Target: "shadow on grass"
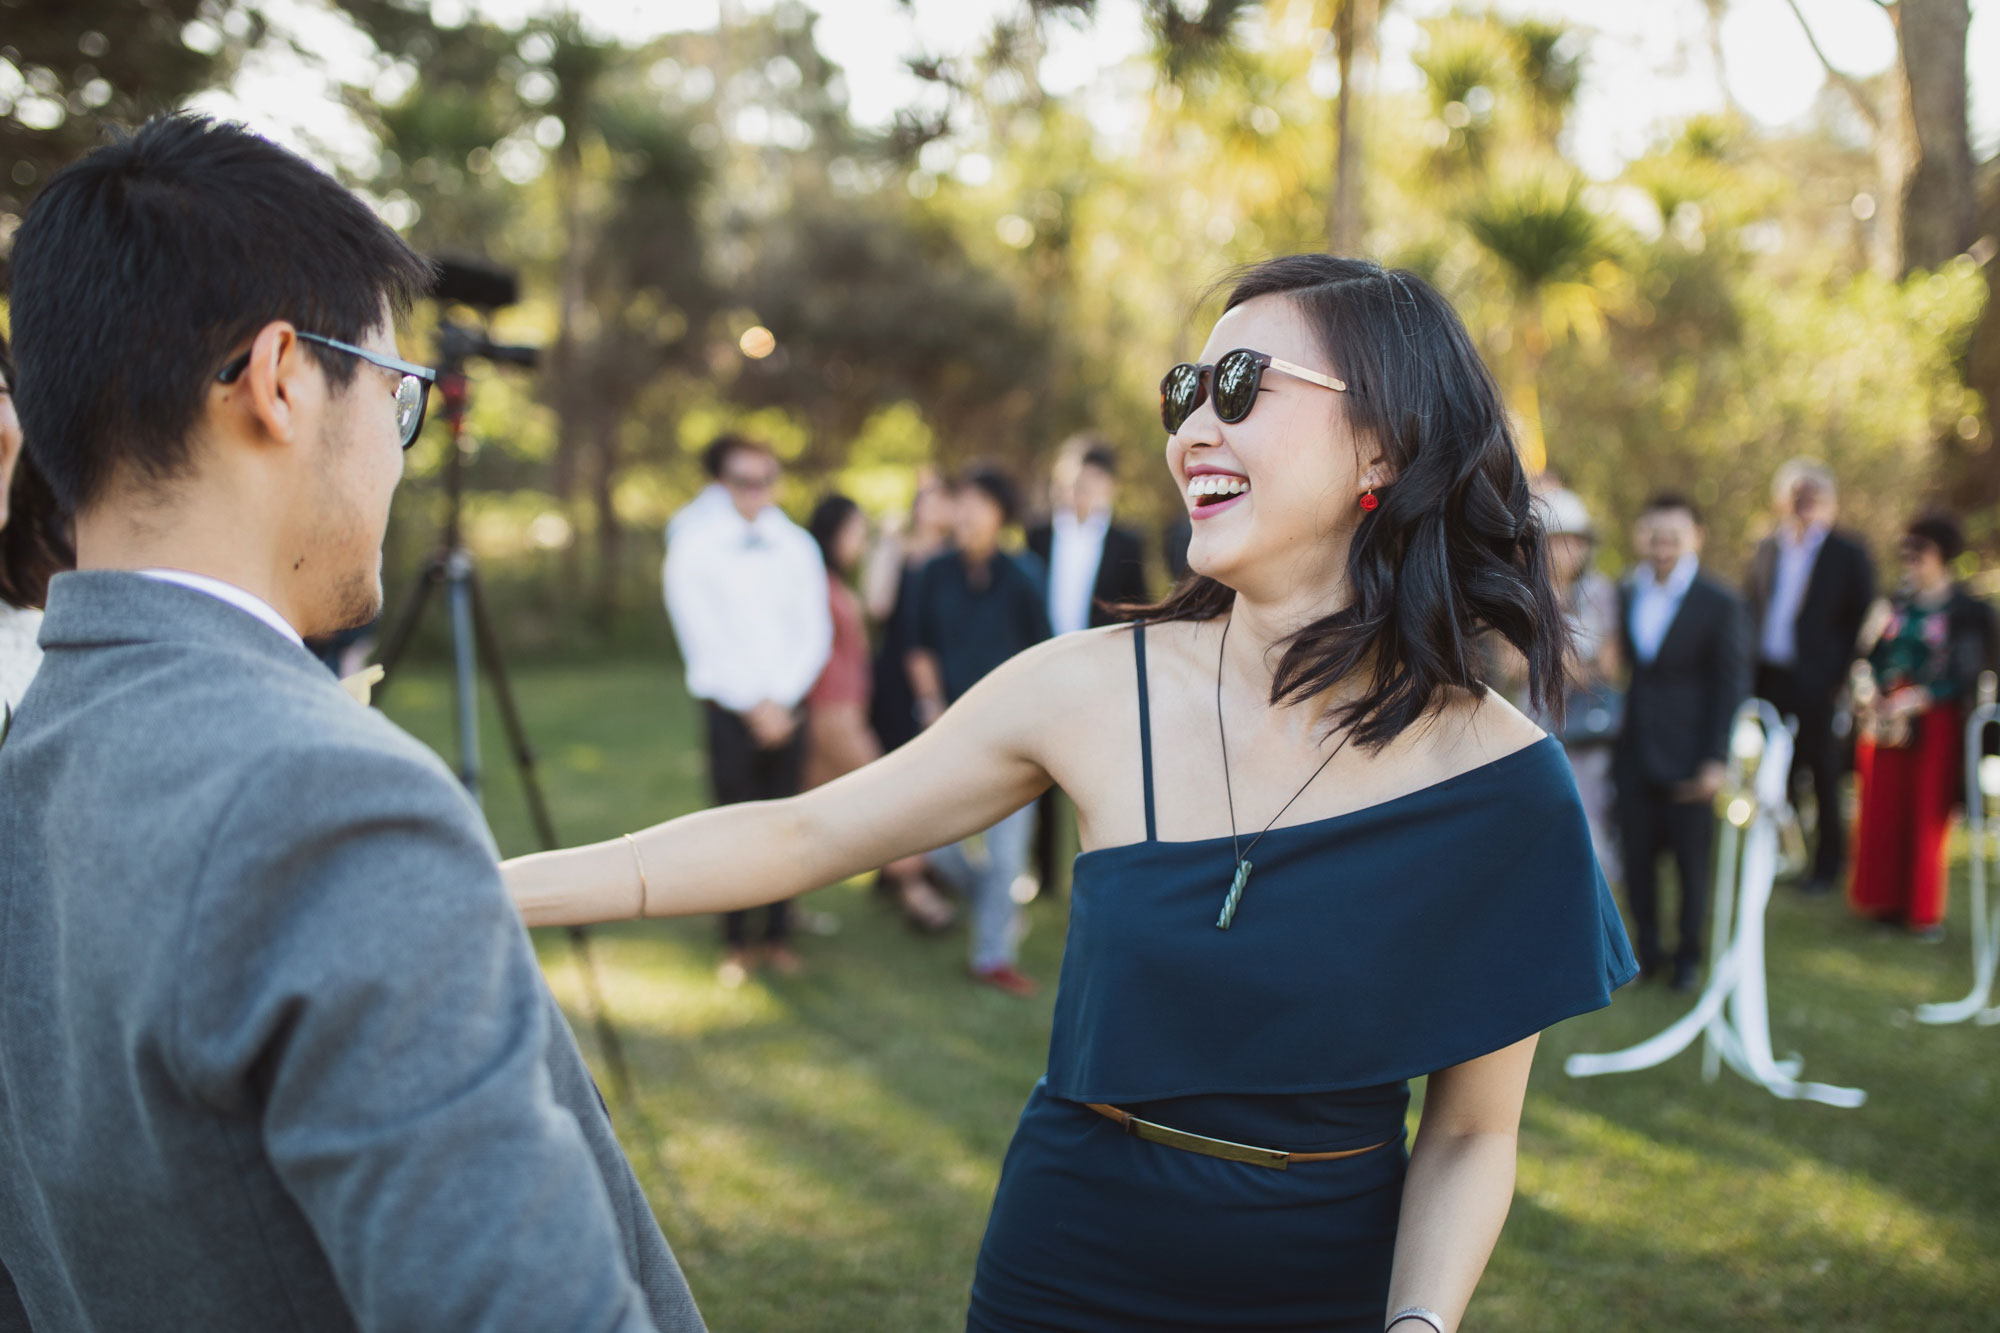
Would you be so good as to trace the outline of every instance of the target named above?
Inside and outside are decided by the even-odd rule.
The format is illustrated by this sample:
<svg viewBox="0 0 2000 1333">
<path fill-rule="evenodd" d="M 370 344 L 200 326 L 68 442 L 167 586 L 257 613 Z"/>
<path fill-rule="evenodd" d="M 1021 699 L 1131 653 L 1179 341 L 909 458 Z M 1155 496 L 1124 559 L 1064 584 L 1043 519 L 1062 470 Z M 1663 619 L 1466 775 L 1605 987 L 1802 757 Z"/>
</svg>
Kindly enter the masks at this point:
<svg viewBox="0 0 2000 1333">
<path fill-rule="evenodd" d="M 1639 1333 L 1682 1333 L 1686 1330 L 1808 1328 L 1824 1333 L 1880 1333 L 1901 1329 L 1991 1329 L 1978 1286 L 1929 1269 L 1915 1269 L 1857 1239 L 1838 1239 L 1815 1229 L 1778 1237 L 1779 1244 L 1742 1245 L 1730 1220 L 1663 1195 L 1614 1219 L 1559 1203 L 1552 1206 L 1524 1187 L 1464 1327 L 1484 1333 L 1541 1330 L 1578 1323 Z M 1732 1211 L 1741 1222 L 1761 1226 L 1775 1210 L 1747 1191 Z"/>
<path fill-rule="evenodd" d="M 1782 889 L 1771 910 L 1770 986 L 1775 1048 L 1804 1054 L 1807 1077 L 1865 1088 L 1870 1100 L 1856 1111 L 1782 1101 L 1725 1069 L 1712 1086 L 1700 1080 L 1700 1043 L 1659 1069 L 1578 1081 L 1562 1074 L 1562 1060 L 1575 1051 L 1617 1049 L 1651 1036 L 1693 1004 L 1657 986 L 1628 987 L 1608 1010 L 1561 1025 L 1545 1036 L 1523 1123 L 1521 1186 L 1515 1214 L 1480 1299 L 1481 1327 L 1535 1328 L 1538 1320 L 1503 1315 L 1522 1280 L 1560 1284 L 1573 1268 L 1605 1278 L 1589 1306 L 1619 1328 L 1753 1327 L 1805 1309 L 1820 1328 L 1992 1328 L 2000 1283 L 2000 1141 L 1993 1111 L 1994 1034 L 1969 1027 L 1923 1028 L 1910 1017 L 1915 1004 L 1962 989 L 1971 974 L 1959 920 L 1956 949 L 1930 949 L 1851 918 L 1838 901 L 1803 899 Z"/>
<path fill-rule="evenodd" d="M 731 1328 L 944 1328 L 961 1322 L 978 1243 L 1012 1124 L 1044 1059 L 1052 998 L 1027 1002 L 974 987 L 965 978 L 963 934 L 921 939 L 856 886 L 813 894 L 810 907 L 840 920 L 839 934 L 800 941 L 810 969 L 802 978 L 761 977 L 736 992 L 722 991 L 712 979 L 720 953 L 711 922 L 621 926 L 598 932 L 597 950 L 613 1012 L 641 1094 L 644 1125 L 621 1113 L 619 1128 L 697 1292 Z M 1059 951 L 1060 910 L 1037 909 L 1023 964 L 1052 980 Z M 541 941 L 552 982 L 573 1013 L 580 991 L 555 935 Z M 660 1142 L 643 1142 L 649 1124 Z"/>
</svg>

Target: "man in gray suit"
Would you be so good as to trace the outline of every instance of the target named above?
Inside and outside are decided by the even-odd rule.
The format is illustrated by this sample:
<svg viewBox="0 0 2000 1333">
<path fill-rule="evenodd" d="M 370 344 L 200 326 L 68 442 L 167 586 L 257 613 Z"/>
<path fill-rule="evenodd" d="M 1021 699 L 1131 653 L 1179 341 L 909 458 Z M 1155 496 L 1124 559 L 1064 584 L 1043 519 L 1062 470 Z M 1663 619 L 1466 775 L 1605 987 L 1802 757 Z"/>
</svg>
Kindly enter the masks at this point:
<svg viewBox="0 0 2000 1333">
<path fill-rule="evenodd" d="M 33 459 L 74 518 L 79 571 L 56 578 L 41 639 L 47 654 L 0 754 L 0 1330 L 551 1330 L 699 1330 L 702 1324 L 507 898 L 480 814 L 430 752 L 343 692 L 299 641 L 367 620 L 380 605 L 380 546 L 405 448 L 421 426 L 424 379 L 395 357 L 393 319 L 427 283 L 428 267 L 354 197 L 296 157 L 238 128 L 173 117 L 96 152 L 51 180 L 30 209 L 13 248 L 19 410 Z"/>
</svg>

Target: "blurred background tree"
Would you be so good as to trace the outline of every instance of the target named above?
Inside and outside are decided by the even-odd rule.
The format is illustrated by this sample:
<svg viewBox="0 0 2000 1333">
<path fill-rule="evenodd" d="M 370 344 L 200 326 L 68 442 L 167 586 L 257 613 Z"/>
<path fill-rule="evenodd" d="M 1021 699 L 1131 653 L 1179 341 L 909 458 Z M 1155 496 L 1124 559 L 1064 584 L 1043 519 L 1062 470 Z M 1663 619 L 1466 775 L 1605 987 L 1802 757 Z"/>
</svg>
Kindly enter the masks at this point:
<svg viewBox="0 0 2000 1333">
<path fill-rule="evenodd" d="M 991 459 L 1035 482 L 1056 441 L 1094 427 L 1134 458 L 1131 517 L 1161 527 L 1180 510 L 1157 458 L 1156 380 L 1201 345 L 1220 273 L 1273 252 L 1334 247 L 1416 269 L 1456 301 L 1504 384 L 1529 462 L 1546 462 L 1592 502 L 1618 561 L 1622 526 L 1653 487 L 1687 488 L 1711 513 L 1710 557 L 1731 570 L 1762 525 L 1769 473 L 1792 453 L 1821 454 L 1843 473 L 1850 515 L 1879 539 L 1926 498 L 1957 501 L 1988 548 L 2000 483 L 1989 405 L 2000 388 L 2000 303 L 1993 300 L 2000 171 L 1973 158 L 1965 92 L 1966 0 L 1896 0 L 1897 61 L 1872 79 L 1831 72 L 1815 114 L 1785 130 L 1760 127 L 1728 104 L 1670 127 L 1615 176 L 1589 175 L 1573 150 L 1577 96 L 1590 72 L 1591 34 L 1551 20 L 1375 0 L 1137 0 L 1144 49 L 1091 86 L 1050 91 L 1048 54 L 1111 21 L 1097 0 L 1018 0 L 965 50 L 908 52 L 924 95 L 879 129 L 855 123 L 846 73 L 821 51 L 818 12 L 797 0 L 721 5 L 713 27 L 620 43 L 555 4 L 486 8 L 421 0 L 0 0 L 0 253 L 33 189 L 112 124 L 185 102 L 273 48 L 316 59 L 296 15 L 338 12 L 372 53 L 341 93 L 373 148 L 327 158 L 423 251 L 483 257 L 521 273 L 522 301 L 496 314 L 494 335 L 547 348 L 536 374 L 478 367 L 468 529 L 524 646 L 665 640 L 654 606 L 661 525 L 701 485 L 695 455 L 715 431 L 738 424 L 767 436 L 790 465 L 785 503 L 800 512 L 824 485 L 849 486 L 878 514 L 908 503 L 913 465 Z M 436 529 L 422 486 L 399 508 L 390 561 L 407 574 Z M 1409 70 L 1383 78 L 1380 33 L 1392 17 L 1418 33 Z M 1735 0 L 1704 0 L 1711 50 Z M 443 464 L 434 436 L 411 456 L 419 480 Z M 425 310 L 405 337 L 427 347 L 436 312 Z"/>
<path fill-rule="evenodd" d="M 4 283 L 4 260 L 8 239 L 27 201 L 52 172 L 97 144 L 103 123 L 131 123 L 178 107 L 187 97 L 229 78 L 243 52 L 274 37 L 258 5 L 234 0 L 11 0 L 0 6 L 0 283 Z"/>
</svg>

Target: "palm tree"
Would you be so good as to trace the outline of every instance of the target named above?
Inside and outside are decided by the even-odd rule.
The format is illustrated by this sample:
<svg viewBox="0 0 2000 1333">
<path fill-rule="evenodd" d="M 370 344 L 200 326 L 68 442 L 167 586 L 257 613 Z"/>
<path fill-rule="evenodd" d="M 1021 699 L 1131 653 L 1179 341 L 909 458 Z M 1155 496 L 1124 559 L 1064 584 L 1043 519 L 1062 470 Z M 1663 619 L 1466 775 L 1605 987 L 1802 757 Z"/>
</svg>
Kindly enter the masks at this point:
<svg viewBox="0 0 2000 1333">
<path fill-rule="evenodd" d="M 1488 146 L 1495 132 L 1494 112 L 1498 94 L 1512 76 L 1516 53 L 1504 33 L 1491 18 L 1453 15 L 1425 21 L 1428 43 L 1414 61 L 1424 77 L 1433 113 L 1449 132 L 1434 158 L 1441 170 L 1459 176 L 1484 169 Z"/>
<path fill-rule="evenodd" d="M 1142 0 L 1146 22 L 1154 37 L 1156 57 L 1164 77 L 1172 84 L 1185 84 L 1195 73 L 1224 64 L 1238 52 L 1237 27 L 1260 0 L 1163 0 Z"/>
<path fill-rule="evenodd" d="M 1366 226 L 1363 179 L 1364 157 L 1363 109 L 1355 94 L 1356 56 L 1362 55 L 1365 65 L 1375 57 L 1375 37 L 1382 11 L 1391 0 L 1331 0 L 1330 23 L 1339 75 L 1335 125 L 1335 184 L 1329 208 L 1329 249 L 1338 254 L 1357 253 L 1362 247 Z"/>
<path fill-rule="evenodd" d="M 1520 423 L 1524 461 L 1531 474 L 1542 470 L 1547 461 L 1537 386 L 1543 362 L 1553 345 L 1571 338 L 1593 343 L 1602 336 L 1616 278 L 1607 226 L 1582 198 L 1583 183 L 1579 177 L 1540 169 L 1491 186 L 1473 198 L 1460 217 L 1469 234 L 1500 267 L 1512 295 L 1509 392 Z"/>
<path fill-rule="evenodd" d="M 1528 97 L 1533 131 L 1552 149 L 1575 99 L 1581 80 L 1581 60 L 1575 52 L 1571 31 L 1562 23 L 1529 17 L 1506 25 L 1514 43 L 1520 78 Z"/>
</svg>

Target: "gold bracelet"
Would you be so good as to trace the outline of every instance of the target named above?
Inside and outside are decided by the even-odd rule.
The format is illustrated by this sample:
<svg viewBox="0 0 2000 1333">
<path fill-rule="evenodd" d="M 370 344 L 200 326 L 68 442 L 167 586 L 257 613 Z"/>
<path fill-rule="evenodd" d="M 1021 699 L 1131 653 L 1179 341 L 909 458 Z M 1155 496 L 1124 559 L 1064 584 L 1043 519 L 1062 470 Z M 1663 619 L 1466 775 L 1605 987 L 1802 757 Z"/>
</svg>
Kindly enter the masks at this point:
<svg viewBox="0 0 2000 1333">
<path fill-rule="evenodd" d="M 622 838 L 630 845 L 641 888 L 641 907 L 635 919 L 645 919 L 649 914 L 649 888 L 642 857 L 633 834 L 625 833 Z"/>
</svg>

